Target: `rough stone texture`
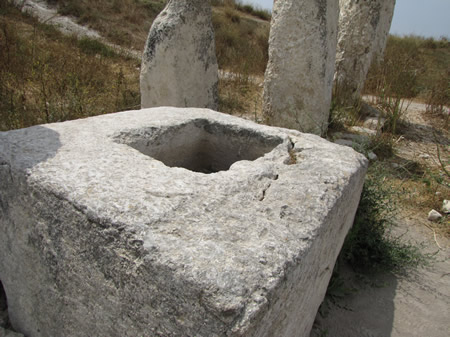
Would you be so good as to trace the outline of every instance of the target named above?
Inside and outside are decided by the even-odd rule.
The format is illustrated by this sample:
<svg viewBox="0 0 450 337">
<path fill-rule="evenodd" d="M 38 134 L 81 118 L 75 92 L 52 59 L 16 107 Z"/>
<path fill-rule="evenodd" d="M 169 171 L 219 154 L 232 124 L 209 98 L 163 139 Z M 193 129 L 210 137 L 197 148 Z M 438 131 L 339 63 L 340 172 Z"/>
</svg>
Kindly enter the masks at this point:
<svg viewBox="0 0 450 337">
<path fill-rule="evenodd" d="M 269 60 L 265 75 L 263 112 L 267 123 L 271 125 L 280 126 L 317 134 L 324 134 L 327 128 L 331 98 L 335 61 L 338 18 L 338 0 L 308 0 L 304 1 L 288 0 L 286 1 L 276 1 L 273 8 L 269 44 Z"/>
<path fill-rule="evenodd" d="M 396 0 L 339 0 L 340 9 L 338 41 L 336 59 L 336 65 L 335 82 L 336 90 L 339 100 L 345 103 L 349 103 L 360 98 L 360 94 L 365 82 L 369 68 L 373 60 L 383 54 L 391 24 Z"/>
<path fill-rule="evenodd" d="M 386 45 L 390 30 L 395 8 L 396 0 L 385 0 L 381 2 L 381 8 L 380 21 L 377 28 L 377 37 L 375 41 L 374 49 L 373 54 L 373 58 L 372 62 L 380 62 L 382 61 Z"/>
<path fill-rule="evenodd" d="M 130 336 L 186 336 L 199 337 L 230 336 L 308 336 L 317 310 L 324 296 L 337 255 L 356 212 L 368 160 L 351 149 L 333 144 L 317 136 L 290 130 L 264 126 L 206 109 L 154 108 L 126 112 L 0 133 L 0 278 L 7 296 L 10 319 L 14 328 L 29 337 L 66 336 Z"/>
<path fill-rule="evenodd" d="M 140 80 L 141 100 L 141 108 L 164 106 L 195 107 L 216 109 L 218 104 L 218 67 L 215 52 L 215 41 L 211 18 L 211 6 L 209 1 L 201 0 L 170 0 L 166 7 L 158 16 L 152 24 L 146 44 L 142 60 Z"/>
</svg>

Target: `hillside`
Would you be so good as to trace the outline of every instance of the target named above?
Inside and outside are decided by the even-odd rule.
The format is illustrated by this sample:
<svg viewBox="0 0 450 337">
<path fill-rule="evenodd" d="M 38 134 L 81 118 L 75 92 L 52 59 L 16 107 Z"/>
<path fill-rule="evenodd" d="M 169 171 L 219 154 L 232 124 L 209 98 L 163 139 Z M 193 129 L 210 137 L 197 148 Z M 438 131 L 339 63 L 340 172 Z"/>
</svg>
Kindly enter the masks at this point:
<svg viewBox="0 0 450 337">
<path fill-rule="evenodd" d="M 150 26 L 157 15 L 164 7 L 167 2 L 166 0 L 126 0 L 122 1 L 104 0 L 93 1 L 83 0 L 48 0 L 49 4 L 55 6 L 60 14 L 74 17 L 78 23 L 85 25 L 97 31 L 110 42 L 127 48 L 131 48 L 138 51 L 143 50 Z M 252 59 L 248 61 L 247 69 L 250 73 L 263 72 L 267 61 L 267 43 L 270 14 L 263 10 L 256 10 L 252 7 L 241 5 L 232 1 L 213 1 L 213 21 L 216 33 L 218 62 L 221 69 L 235 64 L 237 60 L 242 60 L 244 54 L 248 56 L 251 49 Z"/>
</svg>

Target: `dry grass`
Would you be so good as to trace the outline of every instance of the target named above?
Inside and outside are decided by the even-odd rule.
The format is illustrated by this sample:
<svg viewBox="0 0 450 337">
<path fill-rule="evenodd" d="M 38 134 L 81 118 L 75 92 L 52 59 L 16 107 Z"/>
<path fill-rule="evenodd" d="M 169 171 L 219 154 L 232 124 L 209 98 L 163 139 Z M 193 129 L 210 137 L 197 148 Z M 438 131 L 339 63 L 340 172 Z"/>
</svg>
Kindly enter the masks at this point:
<svg viewBox="0 0 450 337">
<path fill-rule="evenodd" d="M 450 105 L 450 42 L 444 38 L 440 40 L 435 40 L 431 38 L 426 39 L 418 36 L 412 36 L 400 37 L 391 35 L 388 40 L 383 61 L 380 63 L 374 63 L 369 72 L 365 86 L 365 94 L 395 96 L 399 96 L 403 98 L 414 98 L 419 99 L 425 102 L 432 97 L 435 103 L 439 105 Z"/>
<path fill-rule="evenodd" d="M 258 122 L 262 122 L 262 89 L 260 80 L 257 78 L 251 78 L 247 77 L 243 78 L 238 76 L 228 76 L 226 74 L 219 79 L 219 111 L 246 118 Z"/>
<path fill-rule="evenodd" d="M 213 12 L 213 23 L 215 31 L 216 45 L 216 53 L 220 69 L 226 70 L 242 76 L 255 75 L 263 76 L 268 60 L 268 48 L 269 24 L 262 24 L 252 19 L 241 17 L 234 11 L 230 14 L 229 9 L 222 11 L 218 10 Z M 235 15 L 240 18 L 239 21 L 234 19 Z"/>
<path fill-rule="evenodd" d="M 216 7 L 223 7 L 241 12 L 240 15 L 245 14 L 258 18 L 264 21 L 270 21 L 271 17 L 270 11 L 257 7 L 251 5 L 245 4 L 238 0 L 212 0 L 212 5 Z"/>
<path fill-rule="evenodd" d="M 401 209 L 420 214 L 421 219 L 426 219 L 428 213 L 432 208 L 440 211 L 443 199 L 450 199 L 450 178 L 448 174 L 450 160 L 448 130 L 448 110 L 450 106 L 450 43 L 445 39 L 437 40 L 411 36 L 404 37 L 390 36 L 382 62 L 373 64 L 370 70 L 365 86 L 365 93 L 372 96 L 371 104 L 379 110 L 386 121 L 381 133 L 372 138 L 365 151 L 372 150 L 378 155 L 380 161 L 377 167 L 385 176 L 385 183 L 392 186 L 399 192 L 397 200 Z M 364 119 L 360 110 L 361 106 L 356 102 L 353 107 L 333 106 L 332 113 L 331 128 L 345 129 L 348 124 L 357 123 Z M 450 225 L 446 217 L 441 222 L 428 224 L 446 236 L 450 236 Z M 427 104 L 427 111 L 414 111 L 411 116 L 409 102 L 422 102 Z M 429 150 L 429 160 L 419 160 L 414 152 L 422 153 Z M 439 148 L 441 161 L 437 160 L 437 148 Z M 334 102 L 339 102 L 339 97 L 334 97 Z M 438 139 L 433 138 L 434 133 L 439 135 Z M 415 121 L 410 120 L 414 116 Z"/>
<path fill-rule="evenodd" d="M 136 61 L 121 57 L 100 42 L 86 39 L 79 41 L 73 38 L 67 38 L 50 26 L 40 24 L 35 20 L 22 14 L 13 7 L 3 4 L 0 9 L 0 130 L 6 130 L 25 127 L 38 124 L 62 121 L 139 107 L 139 95 L 138 70 Z"/>
<path fill-rule="evenodd" d="M 449 195 L 449 187 L 450 179 L 442 174 L 442 171 L 425 167 L 421 167 L 424 171 L 417 175 L 406 177 L 404 169 L 408 170 L 408 167 L 400 167 L 392 170 L 386 181 L 389 184 L 400 193 L 398 199 L 399 207 L 413 214 L 420 215 L 421 218 L 425 219 L 428 212 L 432 209 L 440 211 L 445 197 Z M 446 237 L 450 237 L 450 224 L 448 218 L 444 217 L 441 222 L 429 222 L 429 226 L 433 228 Z"/>
</svg>

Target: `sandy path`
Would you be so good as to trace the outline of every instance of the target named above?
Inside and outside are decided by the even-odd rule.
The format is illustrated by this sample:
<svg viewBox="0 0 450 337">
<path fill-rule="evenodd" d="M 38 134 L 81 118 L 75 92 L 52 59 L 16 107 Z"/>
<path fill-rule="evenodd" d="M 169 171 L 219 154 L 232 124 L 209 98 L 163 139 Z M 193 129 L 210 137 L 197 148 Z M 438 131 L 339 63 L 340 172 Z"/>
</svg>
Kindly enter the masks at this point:
<svg viewBox="0 0 450 337">
<path fill-rule="evenodd" d="M 100 35 L 100 33 L 87 27 L 80 25 L 76 22 L 74 18 L 58 14 L 56 7 L 49 5 L 45 0 L 10 0 L 23 12 L 25 12 L 37 18 L 39 22 L 49 24 L 54 26 L 64 34 L 69 35 L 74 35 L 79 38 L 86 37 L 100 40 L 103 43 L 116 51 L 125 55 L 129 55 L 140 60 L 142 57 L 142 52 L 131 49 L 121 47 L 108 41 Z"/>
<path fill-rule="evenodd" d="M 407 276 L 395 275 L 384 275 L 374 279 L 361 279 L 348 268 L 342 270 L 342 276 L 347 283 L 358 290 L 336 304 L 331 304 L 330 312 L 324 317 L 318 316 L 311 337 L 327 336 L 334 337 L 450 337 L 450 243 L 447 239 L 437 238 L 442 249 L 437 248 L 433 233 L 423 225 L 422 220 L 415 218 L 407 218 L 399 224 L 399 228 L 409 230 L 405 238 L 421 242 L 425 245 L 424 250 L 428 252 L 438 252 L 433 261 L 430 265 L 411 272 Z"/>
<path fill-rule="evenodd" d="M 26 12 L 33 16 L 38 18 L 40 22 L 50 24 L 56 26 L 59 30 L 65 34 L 70 35 L 74 34 L 80 37 L 84 36 L 98 39 L 102 37 L 97 32 L 81 25 L 77 24 L 72 18 L 59 15 L 55 7 L 48 5 L 46 1 L 40 0 L 12 0 L 12 2 L 24 12 Z"/>
<path fill-rule="evenodd" d="M 414 243 L 420 246 L 424 253 L 436 254 L 429 265 L 409 272 L 408 275 L 382 275 L 372 279 L 363 279 L 347 267 L 341 268 L 341 276 L 349 288 L 355 288 L 356 292 L 343 298 L 331 305 L 329 313 L 323 317 L 319 314 L 310 337 L 450 337 L 450 240 L 434 233 L 428 226 L 427 216 L 412 209 L 403 209 L 397 217 L 397 226 L 394 230 L 395 235 L 402 236 L 403 241 Z M 449 147 L 448 131 L 434 129 L 424 117 L 425 105 L 413 102 L 408 109 L 405 117 L 409 124 L 406 135 L 399 141 L 397 155 L 406 160 L 418 160 L 429 166 L 434 166 L 436 162 L 436 149 L 434 133 L 439 132 L 439 141 L 444 149 L 443 155 L 448 161 Z M 422 154 L 430 157 L 420 158 Z M 450 195 L 445 198 L 450 199 Z"/>
</svg>

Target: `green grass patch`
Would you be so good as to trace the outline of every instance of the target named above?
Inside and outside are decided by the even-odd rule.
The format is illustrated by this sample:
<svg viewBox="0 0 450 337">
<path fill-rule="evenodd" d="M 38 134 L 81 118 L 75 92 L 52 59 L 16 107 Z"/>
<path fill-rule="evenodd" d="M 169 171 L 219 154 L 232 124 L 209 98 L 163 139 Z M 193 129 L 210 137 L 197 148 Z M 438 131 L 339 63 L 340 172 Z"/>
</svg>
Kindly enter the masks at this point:
<svg viewBox="0 0 450 337">
<path fill-rule="evenodd" d="M 86 54 L 89 55 L 100 55 L 104 57 L 113 57 L 117 56 L 117 54 L 112 48 L 97 40 L 86 37 L 82 37 L 84 38 L 79 39 L 77 45 L 78 43 L 78 48 Z"/>
<path fill-rule="evenodd" d="M 411 267 L 415 267 L 426 261 L 426 257 L 422 254 L 417 246 L 403 241 L 401 237 L 395 237 L 391 230 L 394 225 L 393 219 L 396 213 L 396 205 L 395 200 L 399 197 L 397 192 L 385 182 L 383 175 L 381 165 L 373 165 L 370 169 L 364 185 L 362 194 L 353 225 L 345 241 L 341 254 L 343 259 L 349 263 L 355 270 L 368 273 L 397 271 L 401 271 Z"/>
</svg>

